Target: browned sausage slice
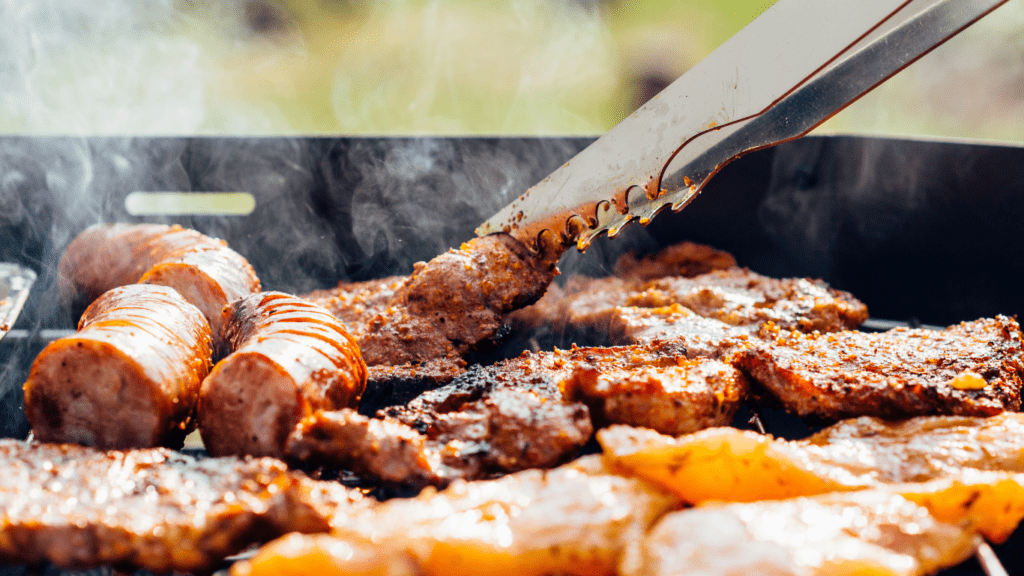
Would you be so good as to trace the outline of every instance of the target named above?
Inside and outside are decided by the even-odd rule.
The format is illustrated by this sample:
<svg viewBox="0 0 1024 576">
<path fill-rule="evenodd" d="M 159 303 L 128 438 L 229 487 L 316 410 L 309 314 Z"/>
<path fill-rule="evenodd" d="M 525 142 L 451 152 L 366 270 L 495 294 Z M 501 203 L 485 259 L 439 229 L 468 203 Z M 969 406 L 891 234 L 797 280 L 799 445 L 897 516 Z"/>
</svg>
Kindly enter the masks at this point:
<svg viewBox="0 0 1024 576">
<path fill-rule="evenodd" d="M 200 385 L 210 370 L 212 345 L 210 327 L 200 311 L 172 289 L 160 286 L 129 285 L 108 291 L 84 311 L 77 334 L 50 343 L 36 358 L 24 387 L 26 412 L 37 439 L 51 442 L 73 442 L 105 449 L 118 449 L 179 445 L 187 432 L 194 426 L 193 418 Z"/>
<path fill-rule="evenodd" d="M 286 438 L 301 418 L 319 410 L 334 410 L 357 406 L 366 384 L 367 371 L 355 340 L 329 311 L 308 301 L 278 292 L 267 292 L 253 295 L 234 302 L 224 309 L 224 339 L 235 351 L 218 364 L 202 384 L 198 414 L 200 432 L 209 454 L 217 456 L 234 454 L 283 457 Z"/>
<path fill-rule="evenodd" d="M 60 263 L 60 276 L 63 288 L 81 302 L 88 303 L 112 288 L 138 282 L 172 287 L 203 312 L 211 326 L 215 338 L 219 336 L 222 309 L 227 303 L 260 290 L 259 279 L 244 257 L 228 247 L 225 242 L 182 227 L 153 224 L 92 225 L 69 244 Z"/>
</svg>

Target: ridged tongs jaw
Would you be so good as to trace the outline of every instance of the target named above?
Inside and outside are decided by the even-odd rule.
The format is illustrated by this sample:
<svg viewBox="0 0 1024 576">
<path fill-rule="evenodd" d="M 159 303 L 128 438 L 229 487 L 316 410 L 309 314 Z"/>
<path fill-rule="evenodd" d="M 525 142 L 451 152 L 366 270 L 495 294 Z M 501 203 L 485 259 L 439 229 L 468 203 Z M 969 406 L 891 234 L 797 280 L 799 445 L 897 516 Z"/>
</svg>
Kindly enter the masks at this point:
<svg viewBox="0 0 1024 576">
<path fill-rule="evenodd" d="M 602 232 L 613 237 L 633 219 L 645 224 L 667 205 L 678 211 L 689 203 L 724 164 L 746 153 L 800 137 L 880 83 L 1000 5 L 1007 0 L 781 0 L 603 137 L 478 227 L 478 236 L 505 231 L 538 251 L 559 251 L 574 243 L 582 251 Z"/>
</svg>

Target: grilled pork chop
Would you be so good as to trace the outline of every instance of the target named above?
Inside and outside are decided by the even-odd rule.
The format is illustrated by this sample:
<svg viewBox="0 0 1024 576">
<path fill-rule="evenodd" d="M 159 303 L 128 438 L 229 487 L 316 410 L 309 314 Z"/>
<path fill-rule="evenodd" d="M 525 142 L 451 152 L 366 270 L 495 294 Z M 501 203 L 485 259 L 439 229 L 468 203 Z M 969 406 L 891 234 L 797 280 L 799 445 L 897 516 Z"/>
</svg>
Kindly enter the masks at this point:
<svg viewBox="0 0 1024 576">
<path fill-rule="evenodd" d="M 932 414 L 946 414 L 984 416 L 1021 408 L 1021 379 L 1024 374 L 1024 345 L 1018 323 L 1010 317 L 999 316 L 951 326 L 941 331 L 899 328 L 883 333 L 842 332 L 831 334 L 806 334 L 769 325 L 760 331 L 762 340 L 739 353 L 738 365 L 756 379 L 790 411 L 799 415 L 834 421 L 845 417 L 865 415 L 894 418 Z"/>
<path fill-rule="evenodd" d="M 188 572 L 210 570 L 225 558 L 254 543 L 267 541 L 288 532 L 326 532 L 330 517 L 340 509 L 364 503 L 359 493 L 334 484 L 316 482 L 289 471 L 281 462 L 268 458 L 243 461 L 233 458 L 198 459 L 165 449 L 104 452 L 74 445 L 36 444 L 6 439 L 0 441 L 0 557 L 5 562 L 37 563 L 46 560 L 65 568 L 79 569 L 107 565 L 162 573 L 172 571 Z"/>
</svg>

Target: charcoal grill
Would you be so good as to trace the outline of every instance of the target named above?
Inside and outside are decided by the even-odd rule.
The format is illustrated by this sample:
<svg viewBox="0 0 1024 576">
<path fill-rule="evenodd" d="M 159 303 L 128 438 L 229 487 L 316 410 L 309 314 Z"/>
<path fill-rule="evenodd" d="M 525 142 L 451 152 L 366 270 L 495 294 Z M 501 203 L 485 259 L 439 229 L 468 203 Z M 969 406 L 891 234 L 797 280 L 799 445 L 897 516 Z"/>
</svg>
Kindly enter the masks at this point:
<svg viewBox="0 0 1024 576">
<path fill-rule="evenodd" d="M 220 138 L 0 137 L 0 259 L 32 267 L 40 276 L 16 326 L 0 344 L 0 436 L 24 438 L 28 432 L 20 390 L 32 360 L 45 344 L 73 329 L 72 312 L 61 305 L 56 285 L 56 264 L 66 243 L 88 225 L 103 221 L 178 223 L 224 239 L 252 262 L 266 289 L 301 292 L 334 286 L 339 280 L 361 280 L 410 272 L 415 261 L 426 260 L 472 237 L 474 226 L 589 144 L 594 138 Z M 679 214 L 664 213 L 645 228 L 633 224 L 616 241 L 598 240 L 586 254 L 567 252 L 560 266 L 564 274 L 608 275 L 617 257 L 629 249 L 645 254 L 685 238 L 733 252 L 740 264 L 766 275 L 819 277 L 865 301 L 873 315 L 868 327 L 927 324 L 940 326 L 994 314 L 1016 315 L 1024 309 L 1024 293 L 1017 280 L 1024 277 L 1024 146 L 991 143 L 847 136 L 812 136 L 747 155 L 726 167 L 691 205 Z M 131 192 L 247 192 L 256 205 L 250 214 L 132 215 L 124 203 Z M 1023 529 L 995 551 L 1010 573 L 1024 573 Z M 769 411 L 763 415 L 769 432 L 788 434 L 791 418 Z M 401 400 L 393 394 L 367 394 L 376 404 L 365 411 Z M 982 574 L 972 561 L 942 574 Z"/>
</svg>

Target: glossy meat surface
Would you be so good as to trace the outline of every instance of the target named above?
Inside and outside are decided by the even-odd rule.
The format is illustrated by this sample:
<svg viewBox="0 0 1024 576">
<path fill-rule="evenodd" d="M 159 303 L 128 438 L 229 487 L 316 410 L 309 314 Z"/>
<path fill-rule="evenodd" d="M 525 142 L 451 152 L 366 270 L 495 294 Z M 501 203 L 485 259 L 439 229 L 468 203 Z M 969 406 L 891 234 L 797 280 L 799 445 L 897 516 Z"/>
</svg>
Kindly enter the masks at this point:
<svg viewBox="0 0 1024 576">
<path fill-rule="evenodd" d="M 81 317 L 78 333 L 50 343 L 38 356 L 24 385 L 26 413 L 37 438 L 44 441 L 73 442 L 104 448 L 130 448 L 180 444 L 185 434 L 193 428 L 199 387 L 211 367 L 212 342 L 210 328 L 200 311 L 171 289 L 162 286 L 128 285 L 107 292 L 92 304 Z"/>
<path fill-rule="evenodd" d="M 894 418 L 928 414 L 991 415 L 1020 408 L 1021 377 L 1024 372 L 1024 355 L 1020 329 L 1015 319 L 999 316 L 952 326 L 942 331 L 898 328 L 884 333 L 865 333 L 850 331 L 833 334 L 803 334 L 768 326 L 760 332 L 764 343 L 750 346 L 739 355 L 738 365 L 759 382 L 792 413 L 828 420 L 864 415 Z"/>
<path fill-rule="evenodd" d="M 227 246 L 225 242 L 182 227 L 153 224 L 114 224 L 92 226 L 84 231 L 68 245 L 59 265 L 60 282 L 70 299 L 87 304 L 112 288 L 138 282 L 172 287 L 203 312 L 211 326 L 215 339 L 220 337 L 220 311 L 229 302 L 260 290 L 260 283 L 254 271 L 245 258 Z"/>
<path fill-rule="evenodd" d="M 333 410 L 357 406 L 366 385 L 367 370 L 355 340 L 336 317 L 325 309 L 305 300 L 279 292 L 264 292 L 238 300 L 224 308 L 224 342 L 234 351 L 218 364 L 202 384 L 199 402 L 199 425 L 207 450 L 214 455 L 249 455 L 283 457 L 286 438 L 301 418 L 319 410 Z"/>
<path fill-rule="evenodd" d="M 869 574 L 883 576 L 914 576 L 931 574 L 942 568 L 953 566 L 971 556 L 974 547 L 973 532 L 961 526 L 943 523 L 930 516 L 928 510 L 900 496 L 883 491 L 866 491 L 854 493 L 835 493 L 809 498 L 741 504 L 715 505 L 670 513 L 663 517 L 639 545 L 637 566 L 620 571 L 625 576 L 709 576 L 751 574 L 771 576 L 832 576 Z"/>
<path fill-rule="evenodd" d="M 641 537 L 654 520 L 675 504 L 671 499 L 637 480 L 606 472 L 596 457 L 588 457 L 549 471 L 529 470 L 491 481 L 457 482 L 440 492 L 426 491 L 415 498 L 390 500 L 375 508 L 337 516 L 332 526 L 333 543 L 322 537 L 305 546 L 270 544 L 250 562 L 232 569 L 235 576 L 279 573 L 282 569 L 309 570 L 313 561 L 327 574 L 372 574 L 367 566 L 387 566 L 399 573 L 412 569 L 425 576 L 516 574 L 522 576 L 613 574 L 627 544 Z M 367 560 L 367 547 L 372 545 L 372 560 Z"/>
<path fill-rule="evenodd" d="M 479 401 L 464 403 L 453 417 L 439 416 L 425 433 L 392 418 L 368 418 L 349 410 L 317 413 L 301 421 L 288 440 L 287 451 L 290 458 L 349 470 L 364 477 L 417 487 L 428 485 L 444 486 L 456 479 L 475 479 L 532 468 L 551 468 L 568 460 L 590 439 L 592 428 L 587 409 L 583 404 L 551 401 L 526 391 L 498 389 Z"/>
<path fill-rule="evenodd" d="M 36 444 L 0 439 L 0 546 L 0 556 L 6 562 L 34 563 L 46 560 L 63 567 L 77 569 L 105 565 L 163 573 L 173 570 L 184 572 L 210 570 L 226 557 L 256 542 L 263 542 L 292 531 L 317 532 L 328 530 L 328 518 L 343 508 L 363 504 L 359 495 L 336 486 L 325 486 L 288 471 L 282 463 L 272 459 L 207 458 L 202 460 L 164 449 L 104 452 L 73 445 Z"/>
</svg>

